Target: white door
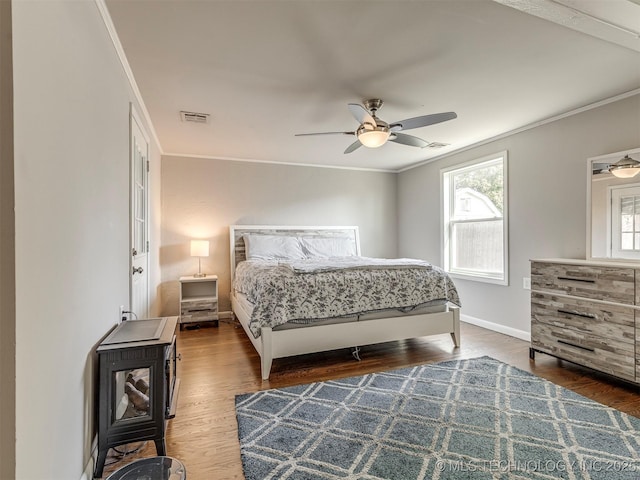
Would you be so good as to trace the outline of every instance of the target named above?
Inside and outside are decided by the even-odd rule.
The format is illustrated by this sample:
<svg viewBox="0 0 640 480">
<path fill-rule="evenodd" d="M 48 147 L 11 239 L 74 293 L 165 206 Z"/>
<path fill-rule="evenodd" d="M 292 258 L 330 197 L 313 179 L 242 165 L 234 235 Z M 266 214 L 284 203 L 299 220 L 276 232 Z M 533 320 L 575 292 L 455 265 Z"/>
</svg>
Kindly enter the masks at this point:
<svg viewBox="0 0 640 480">
<path fill-rule="evenodd" d="M 149 143 L 148 137 L 144 131 L 138 116 L 132 106 L 130 118 L 130 159 L 131 171 L 130 180 L 131 184 L 130 197 L 131 238 L 130 309 L 134 314 L 134 318 L 142 319 L 148 317 L 149 303 L 149 270 L 148 205 L 149 191 L 148 187 L 149 169 L 148 165 Z"/>
<path fill-rule="evenodd" d="M 610 204 L 611 212 L 611 257 L 617 258 L 640 259 L 640 186 L 637 184 L 618 187 L 612 187 L 610 190 L 611 200 Z"/>
</svg>

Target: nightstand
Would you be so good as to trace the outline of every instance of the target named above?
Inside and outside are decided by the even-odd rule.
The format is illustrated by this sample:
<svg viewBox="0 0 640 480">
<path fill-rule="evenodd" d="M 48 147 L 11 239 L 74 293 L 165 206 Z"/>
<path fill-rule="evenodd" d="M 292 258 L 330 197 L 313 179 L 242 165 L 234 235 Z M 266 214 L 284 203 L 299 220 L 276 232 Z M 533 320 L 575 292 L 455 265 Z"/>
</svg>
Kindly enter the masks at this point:
<svg viewBox="0 0 640 480">
<path fill-rule="evenodd" d="M 217 275 L 207 275 L 203 277 L 186 276 L 180 277 L 180 327 L 191 324 L 192 325 L 211 322 L 216 328 L 218 325 L 218 279 Z"/>
</svg>

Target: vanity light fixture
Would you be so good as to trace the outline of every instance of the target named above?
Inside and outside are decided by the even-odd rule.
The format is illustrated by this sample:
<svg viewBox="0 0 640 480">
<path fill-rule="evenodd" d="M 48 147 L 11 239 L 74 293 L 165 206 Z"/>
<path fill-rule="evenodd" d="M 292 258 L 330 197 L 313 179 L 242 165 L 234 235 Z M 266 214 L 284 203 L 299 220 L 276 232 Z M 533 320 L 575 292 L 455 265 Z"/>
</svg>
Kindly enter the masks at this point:
<svg viewBox="0 0 640 480">
<path fill-rule="evenodd" d="M 632 158 L 627 155 L 625 155 L 622 159 L 614 163 L 609 166 L 608 171 L 615 176 L 619 178 L 630 178 L 636 176 L 640 171 L 640 162 Z"/>
<path fill-rule="evenodd" d="M 198 273 L 193 276 L 199 278 L 207 276 L 201 272 L 201 258 L 209 256 L 209 240 L 191 240 L 190 247 L 190 255 L 193 257 L 198 257 L 199 262 L 198 263 L 199 266 Z"/>
</svg>

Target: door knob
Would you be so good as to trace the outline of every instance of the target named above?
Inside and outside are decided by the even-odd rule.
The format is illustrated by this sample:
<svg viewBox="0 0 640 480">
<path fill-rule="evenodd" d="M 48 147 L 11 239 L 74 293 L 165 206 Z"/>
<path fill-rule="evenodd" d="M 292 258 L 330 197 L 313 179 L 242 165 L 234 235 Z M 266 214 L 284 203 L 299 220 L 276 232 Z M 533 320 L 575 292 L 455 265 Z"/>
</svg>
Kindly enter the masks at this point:
<svg viewBox="0 0 640 480">
<path fill-rule="evenodd" d="M 133 274 L 138 273 L 143 273 L 143 268 L 141 267 L 135 268 L 137 267 L 133 267 Z"/>
</svg>

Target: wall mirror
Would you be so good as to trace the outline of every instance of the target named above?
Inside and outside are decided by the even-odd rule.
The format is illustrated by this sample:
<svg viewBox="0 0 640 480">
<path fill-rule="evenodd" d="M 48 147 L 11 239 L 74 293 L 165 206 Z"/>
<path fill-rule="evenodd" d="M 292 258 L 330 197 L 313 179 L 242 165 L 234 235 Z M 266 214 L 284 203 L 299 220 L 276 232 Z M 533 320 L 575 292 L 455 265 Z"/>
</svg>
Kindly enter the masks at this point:
<svg viewBox="0 0 640 480">
<path fill-rule="evenodd" d="M 627 155 L 640 162 L 640 148 L 633 149 L 590 158 L 587 163 L 587 259 L 609 259 L 629 261 L 640 261 L 640 168 L 635 176 L 627 178 L 620 178 L 609 172 L 610 165 L 620 160 Z"/>
</svg>

